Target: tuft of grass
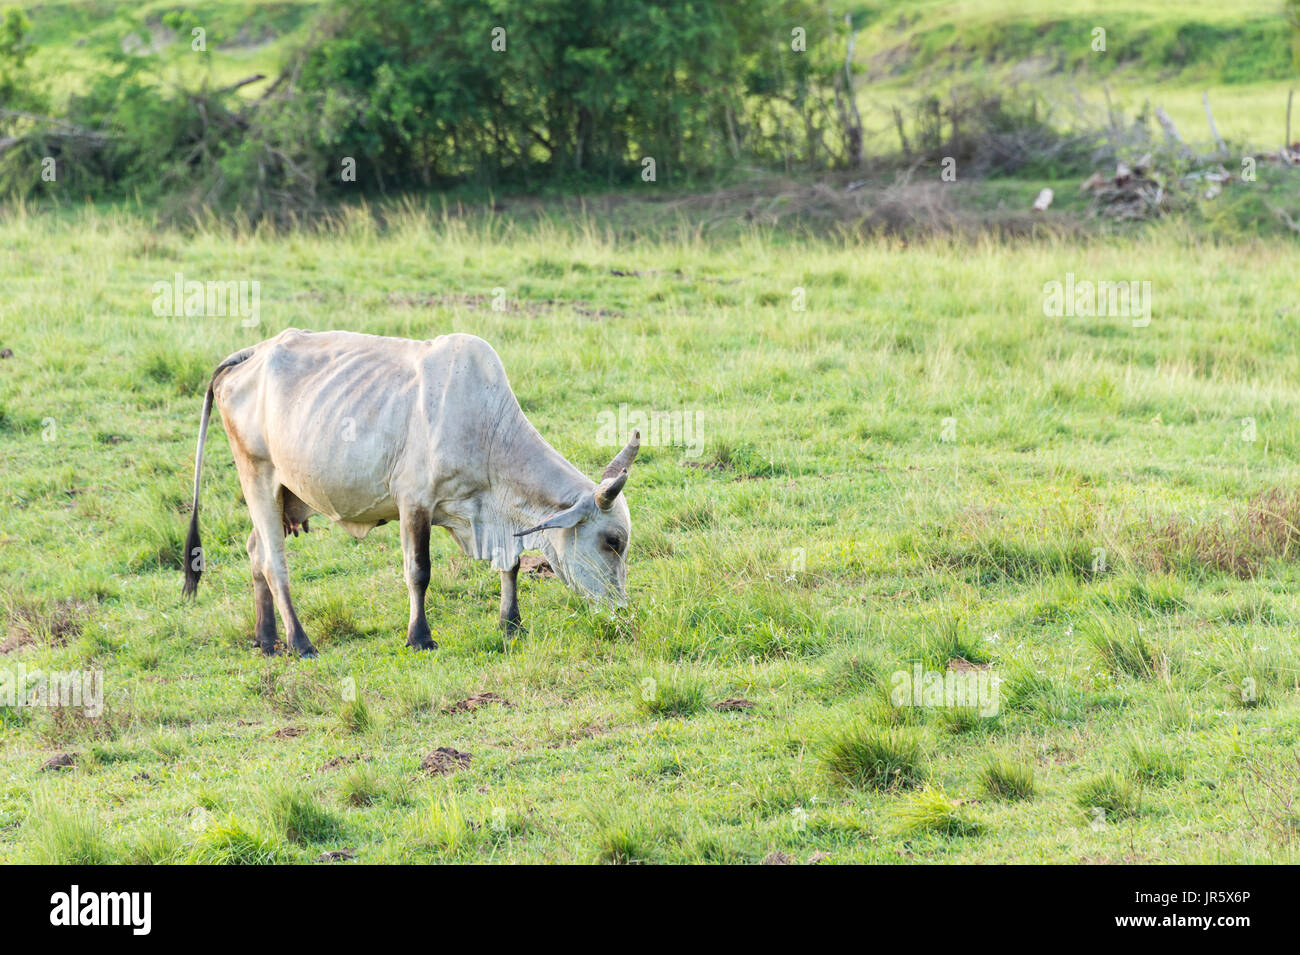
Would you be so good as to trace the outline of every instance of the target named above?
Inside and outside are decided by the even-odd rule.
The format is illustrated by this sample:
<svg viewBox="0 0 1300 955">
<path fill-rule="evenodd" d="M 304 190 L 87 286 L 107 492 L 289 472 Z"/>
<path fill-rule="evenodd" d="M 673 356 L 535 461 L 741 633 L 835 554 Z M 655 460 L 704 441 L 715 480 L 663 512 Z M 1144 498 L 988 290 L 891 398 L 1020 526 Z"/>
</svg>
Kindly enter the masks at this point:
<svg viewBox="0 0 1300 955">
<path fill-rule="evenodd" d="M 186 860 L 190 864 L 223 865 L 269 865 L 286 861 L 286 852 L 282 842 L 256 825 L 242 820 L 232 813 L 208 826 L 200 835 Z"/>
<path fill-rule="evenodd" d="M 1140 798 L 1137 790 L 1132 783 L 1114 771 L 1107 771 L 1080 784 L 1075 791 L 1075 802 L 1083 809 L 1089 811 L 1100 810 L 1107 819 L 1124 818 L 1137 815 L 1140 810 Z"/>
<path fill-rule="evenodd" d="M 985 825 L 973 816 L 964 804 L 952 799 L 936 788 L 927 787 L 918 791 L 904 795 L 893 813 L 903 833 L 913 835 L 928 833 L 947 836 L 961 836 L 976 835 L 984 831 Z"/>
<path fill-rule="evenodd" d="M 918 736 L 904 729 L 883 728 L 858 724 L 851 724 L 832 731 L 824 742 L 823 764 L 833 778 L 854 788 L 880 790 L 909 788 L 918 785 L 924 778 L 922 747 Z"/>
<path fill-rule="evenodd" d="M 58 600 L 40 603 L 4 601 L 7 635 L 2 642 L 5 652 L 30 644 L 48 648 L 65 646 L 82 634 L 92 610 L 91 603 L 76 597 L 68 597 Z"/>
<path fill-rule="evenodd" d="M 320 715 L 330 712 L 337 699 L 336 689 L 315 676 L 289 669 L 286 660 L 274 660 L 267 663 L 258 675 L 257 681 L 249 686 L 250 691 L 268 702 L 276 711 L 285 716 Z"/>
<path fill-rule="evenodd" d="M 863 643 L 848 646 L 827 654 L 824 660 L 825 675 L 823 683 L 831 693 L 856 693 L 888 687 L 887 669 L 879 649 L 869 644 Z"/>
<path fill-rule="evenodd" d="M 374 727 L 374 718 L 368 706 L 359 694 L 353 699 L 345 701 L 339 716 L 340 722 L 345 732 L 358 735 L 363 734 Z"/>
<path fill-rule="evenodd" d="M 1176 756 L 1162 743 L 1150 741 L 1141 736 L 1133 735 L 1129 740 L 1127 754 L 1135 776 L 1144 783 L 1154 785 L 1163 785 L 1182 779 L 1186 773 Z"/>
<path fill-rule="evenodd" d="M 312 623 L 310 631 L 324 642 L 341 643 L 365 637 L 365 632 L 358 624 L 348 601 L 342 595 L 330 595 L 308 615 Z"/>
<path fill-rule="evenodd" d="M 635 699 L 640 709 L 647 714 L 662 717 L 687 717 L 701 711 L 706 704 L 707 694 L 704 684 L 685 671 L 644 677 L 635 687 Z"/>
<path fill-rule="evenodd" d="M 982 646 L 969 634 L 961 617 L 957 616 L 947 616 L 939 621 L 935 627 L 927 631 L 921 641 L 916 658 L 926 669 L 943 672 L 951 660 L 961 660 L 977 665 L 988 663 L 991 658 Z"/>
<path fill-rule="evenodd" d="M 717 520 L 712 506 L 706 503 L 693 505 L 679 509 L 665 517 L 662 528 L 667 531 L 677 531 L 691 533 L 704 531 L 714 526 Z"/>
<path fill-rule="evenodd" d="M 161 347 L 146 354 L 138 367 L 141 379 L 158 384 L 171 386 L 178 395 L 195 395 L 206 385 L 216 363 L 210 356 L 195 352 L 179 352 L 173 347 Z"/>
<path fill-rule="evenodd" d="M 290 842 L 300 844 L 322 842 L 338 837 L 343 829 L 340 820 L 322 806 L 315 795 L 297 787 L 284 787 L 271 790 L 266 797 L 268 813 L 277 831 Z"/>
<path fill-rule="evenodd" d="M 140 671 L 152 671 L 157 670 L 163 659 L 162 649 L 157 642 L 149 641 L 130 645 L 127 659 Z"/>
<path fill-rule="evenodd" d="M 132 865 L 161 865 L 178 864 L 184 861 L 186 854 L 186 848 L 184 842 L 178 834 L 170 829 L 160 826 L 155 826 L 146 830 L 128 851 L 125 862 Z"/>
<path fill-rule="evenodd" d="M 1130 619 L 1111 614 L 1097 613 L 1088 618 L 1080 629 L 1081 636 L 1092 649 L 1106 670 L 1116 677 L 1127 675 L 1140 680 L 1149 680 L 1168 671 L 1168 662 L 1147 639 L 1137 623 Z"/>
<path fill-rule="evenodd" d="M 416 843 L 433 849 L 447 858 L 464 858 L 472 854 L 478 843 L 476 827 L 467 820 L 460 804 L 454 796 L 441 799 L 431 799 L 415 821 L 412 836 Z"/>
<path fill-rule="evenodd" d="M 595 829 L 594 841 L 597 860 L 604 863 L 624 865 L 644 862 L 650 859 L 653 841 L 644 824 L 631 812 L 606 806 L 589 805 L 587 811 Z"/>
<path fill-rule="evenodd" d="M 382 796 L 384 791 L 377 768 L 368 764 L 362 763 L 352 767 L 344 777 L 341 786 L 341 794 L 345 803 L 356 808 L 364 808 L 375 804 Z"/>
<path fill-rule="evenodd" d="M 39 799 L 33 806 L 32 833 L 29 840 L 32 862 L 45 865 L 102 865 L 113 861 L 113 850 L 94 815 L 88 816 L 83 812 L 71 812 L 45 799 Z"/>
<path fill-rule="evenodd" d="M 991 798 L 1011 801 L 1032 799 L 1035 792 L 1035 772 L 1032 764 L 1015 762 L 1003 758 L 993 757 L 987 760 L 979 770 L 979 780 L 982 790 Z"/>
</svg>

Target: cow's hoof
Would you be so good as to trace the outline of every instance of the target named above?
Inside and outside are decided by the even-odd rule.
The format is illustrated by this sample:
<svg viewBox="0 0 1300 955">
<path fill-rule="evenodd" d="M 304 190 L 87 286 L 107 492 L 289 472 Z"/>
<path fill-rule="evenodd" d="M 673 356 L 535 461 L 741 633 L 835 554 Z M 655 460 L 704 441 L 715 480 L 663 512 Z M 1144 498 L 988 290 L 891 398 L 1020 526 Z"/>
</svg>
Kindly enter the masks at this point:
<svg viewBox="0 0 1300 955">
<path fill-rule="evenodd" d="M 499 621 L 499 627 L 507 637 L 513 637 L 522 636 L 527 633 L 527 628 L 518 620 L 510 620 L 504 619 Z"/>
<path fill-rule="evenodd" d="M 319 654 L 314 646 L 307 642 L 305 645 L 295 646 L 293 651 L 301 658 L 309 659 L 317 658 Z"/>
<path fill-rule="evenodd" d="M 264 656 L 274 656 L 278 654 L 279 650 L 278 643 L 270 643 L 272 644 L 260 643 L 255 644 Z"/>
<path fill-rule="evenodd" d="M 416 650 L 433 650 L 439 648 L 437 642 L 426 636 L 421 638 L 407 638 L 406 646 Z"/>
</svg>

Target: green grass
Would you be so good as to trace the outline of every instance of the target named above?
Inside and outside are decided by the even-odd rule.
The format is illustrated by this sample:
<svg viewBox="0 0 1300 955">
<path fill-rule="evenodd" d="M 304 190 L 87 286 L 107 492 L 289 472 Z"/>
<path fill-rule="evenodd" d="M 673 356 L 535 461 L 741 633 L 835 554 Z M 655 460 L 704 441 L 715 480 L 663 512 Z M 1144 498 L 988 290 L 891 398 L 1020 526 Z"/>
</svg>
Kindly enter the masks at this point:
<svg viewBox="0 0 1300 955">
<path fill-rule="evenodd" d="M 259 865 L 274 864 L 286 861 L 285 847 L 283 843 L 256 825 L 231 814 L 213 822 L 196 837 L 186 861 L 191 864 L 220 865 Z"/>
<path fill-rule="evenodd" d="M 1005 759 L 993 758 L 985 762 L 979 773 L 979 783 L 986 795 L 994 799 L 1007 800 L 1027 800 L 1033 798 L 1035 773 L 1032 764 L 1020 763 Z"/>
<path fill-rule="evenodd" d="M 850 724 L 833 729 L 825 744 L 824 764 L 832 778 L 849 786 L 861 789 L 890 790 L 910 787 L 918 784 L 924 776 L 921 743 L 915 734 L 905 730 L 885 729 Z"/>
<path fill-rule="evenodd" d="M 706 700 L 706 687 L 689 673 L 671 673 L 645 677 L 640 680 L 636 687 L 636 700 L 644 712 L 658 716 L 690 717 L 704 708 Z"/>
<path fill-rule="evenodd" d="M 323 807 L 315 795 L 301 788 L 287 787 L 273 790 L 268 795 L 268 813 L 279 834 L 289 841 L 300 844 L 326 842 L 339 836 L 343 828 L 340 820 L 334 813 Z"/>
<path fill-rule="evenodd" d="M 244 234 L 215 222 L 183 234 L 127 212 L 11 209 L 0 226 L 0 345 L 15 353 L 0 362 L 0 508 L 0 668 L 104 671 L 105 714 L 0 706 L 0 861 L 312 862 L 329 849 L 355 848 L 358 861 L 758 862 L 777 851 L 801 862 L 822 851 L 838 862 L 1180 861 L 1297 860 L 1290 827 L 1252 821 L 1300 746 L 1295 639 L 1300 589 L 1288 500 L 1262 492 L 1295 487 L 1300 438 L 1300 321 L 1291 302 L 1300 251 L 1287 243 L 1194 241 L 1175 223 L 1138 237 L 1028 244 L 839 241 L 745 228 L 718 238 L 631 197 L 618 224 L 554 207 L 546 217 L 443 216 L 411 204 L 348 212 L 315 232 Z M 575 464 L 595 476 L 616 450 L 599 442 L 599 413 L 629 407 L 700 412 L 707 452 L 698 460 L 673 444 L 646 444 L 626 486 L 633 523 L 627 612 L 597 615 L 551 578 L 521 578 L 525 634 L 507 642 L 496 628 L 498 577 L 435 536 L 428 618 L 440 650 L 418 655 L 404 648 L 408 607 L 395 526 L 356 542 L 322 519 L 287 544 L 293 591 L 319 659 L 262 658 L 253 647 L 246 513 L 220 422 L 210 431 L 202 508 L 208 568 L 195 604 L 181 602 L 179 562 L 203 378 L 190 372 L 290 325 L 419 337 L 472 331 L 497 347 L 529 419 Z M 154 317 L 149 288 L 180 270 L 193 279 L 259 279 L 263 326 L 244 329 L 237 319 Z M 1043 316 L 1042 286 L 1067 274 L 1152 281 L 1154 321 Z M 927 671 L 977 665 L 1000 678 L 997 718 L 893 703 L 890 678 L 919 664 Z M 919 792 L 933 791 L 979 823 L 958 839 Z M 473 754 L 469 764 L 441 777 L 419 767 L 438 746 Z M 474 305 L 499 285 L 515 306 L 503 313 Z M 488 690 L 509 701 L 456 712 L 455 703 Z M 1014 754 L 1015 769 L 989 772 L 989 753 Z M 79 757 L 71 769 L 40 771 L 60 751 Z M 286 809 L 276 796 L 288 784 L 306 796 Z M 790 310 L 793 287 L 807 289 L 808 311 Z M 709 705 L 732 697 L 756 704 L 727 712 Z"/>
<path fill-rule="evenodd" d="M 1076 803 L 1096 819 L 1108 821 L 1136 815 L 1140 810 L 1140 796 L 1134 784 L 1112 770 L 1080 783 L 1076 791 Z"/>
<path fill-rule="evenodd" d="M 926 788 L 902 797 L 894 811 L 894 815 L 905 835 L 935 834 L 945 836 L 974 836 L 984 832 L 984 826 L 964 805 L 934 788 Z"/>
</svg>

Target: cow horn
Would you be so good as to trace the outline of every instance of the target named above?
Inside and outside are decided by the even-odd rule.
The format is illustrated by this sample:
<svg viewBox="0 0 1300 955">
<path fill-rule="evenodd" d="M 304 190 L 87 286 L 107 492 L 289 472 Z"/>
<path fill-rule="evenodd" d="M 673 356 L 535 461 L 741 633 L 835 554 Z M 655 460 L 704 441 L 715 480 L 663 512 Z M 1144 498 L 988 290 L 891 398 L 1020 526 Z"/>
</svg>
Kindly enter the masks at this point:
<svg viewBox="0 0 1300 955">
<path fill-rule="evenodd" d="M 614 479 L 602 482 L 595 491 L 595 501 L 600 510 L 605 511 L 609 509 L 625 484 L 628 476 L 628 471 L 624 468 Z"/>
<path fill-rule="evenodd" d="M 575 526 L 586 517 L 591 508 L 592 499 L 584 496 L 575 504 L 563 511 L 549 517 L 541 523 L 529 529 L 517 532 L 512 536 L 521 537 L 543 530 L 560 528 L 564 529 L 571 528 Z"/>
<path fill-rule="evenodd" d="M 630 467 L 637 455 L 640 445 L 640 437 L 639 430 L 634 430 L 628 444 L 611 461 L 604 470 L 601 477 L 602 482 L 616 477 Z"/>
</svg>

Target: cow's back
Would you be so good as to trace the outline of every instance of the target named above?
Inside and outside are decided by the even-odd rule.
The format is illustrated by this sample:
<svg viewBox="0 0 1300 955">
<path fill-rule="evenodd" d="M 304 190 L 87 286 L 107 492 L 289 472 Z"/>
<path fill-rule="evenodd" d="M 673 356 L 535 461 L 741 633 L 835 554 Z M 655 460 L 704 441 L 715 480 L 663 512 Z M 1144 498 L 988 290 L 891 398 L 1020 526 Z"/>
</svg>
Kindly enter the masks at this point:
<svg viewBox="0 0 1300 955">
<path fill-rule="evenodd" d="M 453 334 L 422 342 L 347 332 L 310 332 L 291 329 L 257 346 L 249 360 L 228 370 L 218 382 L 217 397 L 231 437 L 246 455 L 273 463 L 283 483 L 316 509 L 338 519 L 358 516 L 387 520 L 396 496 L 422 493 L 419 487 L 451 478 L 458 484 L 484 467 L 483 438 L 502 408 L 517 407 L 499 358 L 489 344 L 473 335 Z"/>
</svg>

